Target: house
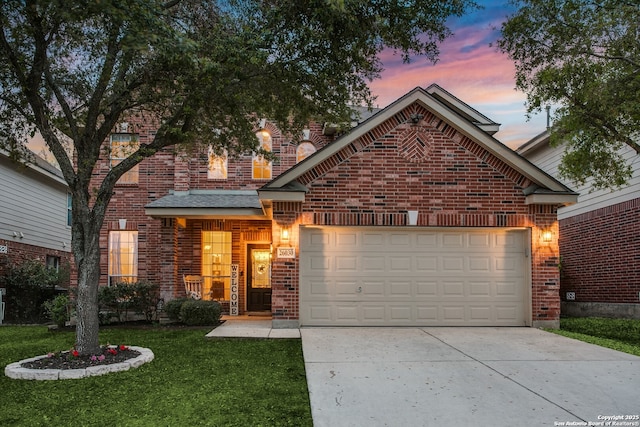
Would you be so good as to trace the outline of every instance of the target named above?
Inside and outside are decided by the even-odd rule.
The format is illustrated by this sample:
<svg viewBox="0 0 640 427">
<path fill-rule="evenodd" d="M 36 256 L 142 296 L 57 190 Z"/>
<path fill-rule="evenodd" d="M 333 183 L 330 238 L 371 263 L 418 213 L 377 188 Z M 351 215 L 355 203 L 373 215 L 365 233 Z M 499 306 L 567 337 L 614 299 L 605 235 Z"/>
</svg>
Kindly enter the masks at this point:
<svg viewBox="0 0 640 427">
<path fill-rule="evenodd" d="M 577 188 L 579 195 L 577 204 L 562 207 L 558 210 L 561 259 L 561 287 L 562 313 L 571 316 L 594 316 L 640 318 L 640 272 L 638 265 L 640 258 L 640 167 L 637 154 L 630 148 L 624 148 L 621 155 L 633 166 L 633 176 L 627 185 L 614 191 L 594 189 L 589 182 Z M 564 149 L 562 145 L 552 147 L 549 143 L 549 132 L 545 131 L 518 148 L 517 152 L 551 175 L 558 177 L 558 169 Z"/>
<path fill-rule="evenodd" d="M 201 298 L 219 300 L 229 314 L 270 313 L 273 326 L 281 328 L 314 325 L 461 325 L 558 326 L 560 311 L 557 230 L 557 208 L 576 201 L 576 194 L 492 137 L 499 126 L 435 84 L 426 89 L 416 88 L 386 108 L 364 119 L 340 137 L 329 124 L 310 124 L 298 146 L 266 119 L 255 130 L 261 145 L 279 157 L 272 164 L 259 157 L 230 158 L 206 152 L 186 159 L 168 149 L 144 161 L 117 185 L 101 237 L 103 275 L 101 284 L 144 279 L 159 283 L 164 300 L 185 296 L 183 280 L 192 275 L 201 277 Z M 113 152 L 126 141 L 146 142 L 154 130 L 142 123 L 124 133 L 120 127 L 106 143 L 112 144 Z M 105 174 L 114 158 L 104 160 L 95 175 Z"/>
<path fill-rule="evenodd" d="M 71 200 L 67 185 L 60 171 L 35 154 L 31 153 L 31 160 L 25 163 L 19 163 L 11 159 L 8 153 L 0 150 L 0 277 L 5 275 L 9 268 L 25 261 L 39 259 L 49 267 L 58 269 L 71 263 Z"/>
</svg>

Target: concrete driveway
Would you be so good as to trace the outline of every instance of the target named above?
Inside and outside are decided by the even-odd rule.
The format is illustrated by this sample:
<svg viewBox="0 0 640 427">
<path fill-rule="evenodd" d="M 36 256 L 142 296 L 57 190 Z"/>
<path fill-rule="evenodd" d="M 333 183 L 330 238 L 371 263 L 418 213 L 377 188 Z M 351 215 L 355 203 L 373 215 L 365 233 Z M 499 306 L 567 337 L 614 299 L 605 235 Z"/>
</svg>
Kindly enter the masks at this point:
<svg viewBox="0 0 640 427">
<path fill-rule="evenodd" d="M 307 378 L 315 427 L 362 426 L 481 426 L 640 425 L 640 358 L 531 328 L 426 328 L 302 328 L 301 333 Z"/>
</svg>

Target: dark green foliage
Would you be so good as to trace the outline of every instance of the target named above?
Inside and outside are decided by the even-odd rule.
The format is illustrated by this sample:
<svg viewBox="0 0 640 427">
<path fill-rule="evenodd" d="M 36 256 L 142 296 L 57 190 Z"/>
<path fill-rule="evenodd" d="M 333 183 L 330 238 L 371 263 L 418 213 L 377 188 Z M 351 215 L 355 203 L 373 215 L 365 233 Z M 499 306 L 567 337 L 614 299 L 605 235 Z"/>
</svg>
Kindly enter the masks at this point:
<svg viewBox="0 0 640 427">
<path fill-rule="evenodd" d="M 164 311 L 172 322 L 180 322 L 180 311 L 183 303 L 190 300 L 189 298 L 180 298 L 174 299 L 166 302 L 163 308 Z"/>
<path fill-rule="evenodd" d="M 196 325 L 215 325 L 219 323 L 221 315 L 221 307 L 219 303 L 215 301 L 195 300 L 187 300 L 181 305 L 180 312 L 180 319 L 182 323 L 193 326 Z"/>
<path fill-rule="evenodd" d="M 59 327 L 64 327 L 70 319 L 72 304 L 67 294 L 59 294 L 53 299 L 44 303 L 44 307 L 48 317 L 52 321 Z"/>
<path fill-rule="evenodd" d="M 53 299 L 60 290 L 56 290 L 56 286 L 63 280 L 63 273 L 47 268 L 45 264 L 38 260 L 28 260 L 20 264 L 11 267 L 3 279 L 7 292 L 5 296 L 5 323 L 43 323 L 47 321 L 47 315 L 43 305 L 47 301 Z"/>
<path fill-rule="evenodd" d="M 552 144 L 565 144 L 565 153 L 560 168 L 561 175 L 579 184 L 584 184 L 590 177 L 595 188 L 616 188 L 628 182 L 632 170 L 629 162 L 621 154 L 622 148 L 640 153 L 638 130 L 640 126 L 640 79 L 638 71 L 640 66 L 640 39 L 639 35 L 640 5 L 637 1 L 601 0 L 515 0 L 519 10 L 503 24 L 499 46 L 516 64 L 516 88 L 526 92 L 529 112 L 539 111 L 548 106 L 557 106 L 551 132 Z"/>
<path fill-rule="evenodd" d="M 146 321 L 150 321 L 157 320 L 159 299 L 158 294 L 158 286 L 147 282 L 137 282 L 135 283 L 117 283 L 111 286 L 101 287 L 98 293 L 98 299 L 101 324 L 110 324 L 114 319 L 118 322 L 123 322 L 129 320 L 129 314 L 143 315 Z"/>
</svg>

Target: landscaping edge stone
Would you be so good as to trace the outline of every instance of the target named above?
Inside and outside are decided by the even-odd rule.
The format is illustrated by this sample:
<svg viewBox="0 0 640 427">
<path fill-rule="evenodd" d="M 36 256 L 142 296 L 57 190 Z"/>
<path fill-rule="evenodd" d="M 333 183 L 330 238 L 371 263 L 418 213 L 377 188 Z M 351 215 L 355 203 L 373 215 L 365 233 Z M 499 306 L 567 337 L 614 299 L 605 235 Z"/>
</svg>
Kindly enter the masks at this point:
<svg viewBox="0 0 640 427">
<path fill-rule="evenodd" d="M 147 348 L 132 346 L 128 346 L 129 349 L 140 352 L 139 356 L 122 362 L 105 365 L 98 365 L 80 369 L 30 369 L 22 367 L 23 363 L 37 360 L 48 357 L 45 355 L 26 359 L 10 364 L 5 367 L 5 375 L 10 378 L 14 379 L 37 380 L 45 380 L 78 379 L 87 377 L 104 375 L 110 373 L 124 371 L 138 367 L 153 360 L 154 356 L 153 352 Z"/>
</svg>

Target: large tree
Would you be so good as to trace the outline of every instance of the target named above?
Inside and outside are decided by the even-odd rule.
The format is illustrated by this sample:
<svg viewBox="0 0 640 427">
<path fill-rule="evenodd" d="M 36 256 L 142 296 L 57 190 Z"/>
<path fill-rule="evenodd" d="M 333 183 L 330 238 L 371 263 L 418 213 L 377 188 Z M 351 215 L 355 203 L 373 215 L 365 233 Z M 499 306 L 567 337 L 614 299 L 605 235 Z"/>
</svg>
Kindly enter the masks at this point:
<svg viewBox="0 0 640 427">
<path fill-rule="evenodd" d="M 527 104 L 529 112 L 539 111 L 546 106 L 558 105 L 551 130 L 552 143 L 565 143 L 566 148 L 560 168 L 562 176 L 582 185 L 591 177 L 595 188 L 616 188 L 627 183 L 632 173 L 631 165 L 621 155 L 622 149 L 631 149 L 640 154 L 640 6 L 639 1 L 611 0 L 514 0 L 519 10 L 503 24 L 499 47 L 516 62 L 516 86 L 527 93 Z"/>
<path fill-rule="evenodd" d="M 116 181 L 136 164 L 168 146 L 204 143 L 239 154 L 256 149 L 255 118 L 269 117 L 284 129 L 293 132 L 313 117 L 333 122 L 348 120 L 350 104 L 370 104 L 373 100 L 366 84 L 381 72 L 379 55 L 383 48 L 393 48 L 406 59 L 419 54 L 434 62 L 438 58 L 438 43 L 451 34 L 445 21 L 475 5 L 469 0 L 398 1 L 336 0 L 295 1 L 261 0 L 19 0 L 0 2 L 0 141 L 15 151 L 34 131 L 40 132 L 59 165 L 73 197 L 72 249 L 77 269 L 77 348 L 81 354 L 94 353 L 99 346 L 97 300 L 100 260 L 99 234 Z M 89 188 L 98 157 L 106 155 L 104 142 L 116 125 L 133 113 L 157 118 L 158 129 L 154 139 L 138 148 L 110 171 L 96 188 Z M 71 143 L 75 162 L 66 154 Z"/>
</svg>

